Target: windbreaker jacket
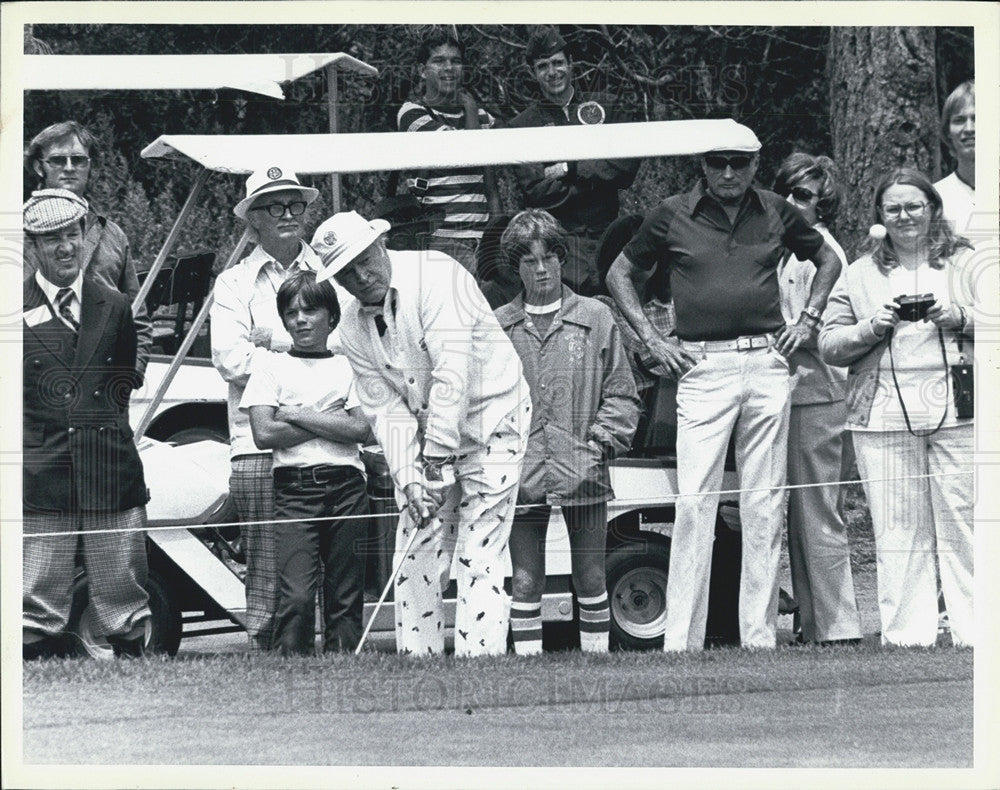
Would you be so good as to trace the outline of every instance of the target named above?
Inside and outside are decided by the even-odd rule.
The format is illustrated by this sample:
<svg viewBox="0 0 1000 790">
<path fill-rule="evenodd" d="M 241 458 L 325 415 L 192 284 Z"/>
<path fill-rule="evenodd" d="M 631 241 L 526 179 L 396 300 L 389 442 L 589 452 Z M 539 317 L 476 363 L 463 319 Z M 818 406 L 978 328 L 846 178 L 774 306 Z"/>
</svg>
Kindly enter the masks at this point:
<svg viewBox="0 0 1000 790">
<path fill-rule="evenodd" d="M 607 460 L 610 456 L 628 450 L 638 423 L 639 403 L 635 383 L 622 346 L 618 327 L 609 308 L 597 300 L 579 296 L 564 286 L 561 306 L 543 338 L 524 309 L 523 294 L 497 310 L 497 318 L 519 355 L 531 393 L 533 407 L 529 441 L 523 466 L 518 501 L 522 504 L 583 505 L 613 499 Z"/>
</svg>

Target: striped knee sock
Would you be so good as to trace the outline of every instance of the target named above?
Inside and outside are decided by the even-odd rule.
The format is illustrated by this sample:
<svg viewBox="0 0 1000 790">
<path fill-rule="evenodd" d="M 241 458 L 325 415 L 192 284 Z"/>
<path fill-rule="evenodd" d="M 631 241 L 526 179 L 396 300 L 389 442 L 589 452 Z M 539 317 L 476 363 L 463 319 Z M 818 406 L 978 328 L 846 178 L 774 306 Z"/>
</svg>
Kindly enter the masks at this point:
<svg viewBox="0 0 1000 790">
<path fill-rule="evenodd" d="M 606 592 L 598 596 L 590 597 L 578 596 L 580 628 L 581 651 L 586 652 L 608 652 L 609 644 L 610 617 L 608 600 Z"/>
<path fill-rule="evenodd" d="M 530 602 L 516 601 L 511 602 L 510 620 L 515 650 L 518 655 L 536 655 L 542 653 L 542 628 L 541 601 Z"/>
</svg>

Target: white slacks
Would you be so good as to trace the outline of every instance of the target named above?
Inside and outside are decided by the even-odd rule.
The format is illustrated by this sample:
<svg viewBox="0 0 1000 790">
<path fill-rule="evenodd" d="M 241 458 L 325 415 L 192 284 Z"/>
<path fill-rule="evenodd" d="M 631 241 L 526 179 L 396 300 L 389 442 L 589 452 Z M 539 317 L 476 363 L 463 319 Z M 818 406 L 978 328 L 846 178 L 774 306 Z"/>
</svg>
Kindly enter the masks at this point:
<svg viewBox="0 0 1000 790">
<path fill-rule="evenodd" d="M 421 529 L 409 553 L 401 557 L 414 525 L 404 506 L 397 531 L 393 567 L 401 567 L 395 589 L 396 639 L 398 652 L 425 655 L 444 652 L 444 618 L 441 593 L 447 587 L 453 556 L 457 553 L 457 596 L 455 623 L 455 656 L 496 655 L 506 653 L 510 600 L 504 589 L 505 559 L 514 515 L 521 469 L 530 423 L 530 406 L 521 405 L 508 415 L 493 432 L 486 447 L 457 459 L 456 479 L 432 524 Z"/>
<path fill-rule="evenodd" d="M 935 552 L 940 569 L 941 583 L 955 644 L 972 646 L 975 642 L 973 610 L 973 424 L 944 428 L 928 437 L 914 437 L 906 431 L 853 431 L 859 469 L 865 489 L 873 521 L 877 555 L 877 573 L 883 644 L 933 646 L 937 638 L 938 617 Z M 928 473 L 932 477 L 920 479 L 900 479 Z"/>
<path fill-rule="evenodd" d="M 698 364 L 682 377 L 678 386 L 678 500 L 672 540 L 667 590 L 667 616 L 664 651 L 702 650 L 707 622 L 711 559 L 719 496 L 720 491 L 728 442 L 735 430 L 737 464 L 741 489 L 740 500 L 743 548 L 739 611 L 741 641 L 744 647 L 775 648 L 781 530 L 784 526 L 785 484 L 790 387 L 787 359 L 769 348 L 746 351 L 705 352 Z"/>
</svg>

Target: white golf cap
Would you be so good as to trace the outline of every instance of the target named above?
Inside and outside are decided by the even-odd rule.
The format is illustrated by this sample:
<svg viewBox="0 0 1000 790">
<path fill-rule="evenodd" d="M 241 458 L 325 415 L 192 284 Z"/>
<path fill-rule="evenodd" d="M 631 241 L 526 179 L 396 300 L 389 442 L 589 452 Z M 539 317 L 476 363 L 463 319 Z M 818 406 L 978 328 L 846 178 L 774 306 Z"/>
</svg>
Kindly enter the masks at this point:
<svg viewBox="0 0 1000 790">
<path fill-rule="evenodd" d="M 239 218 L 245 220 L 247 212 L 253 203 L 261 196 L 269 193 L 291 189 L 298 190 L 307 204 L 311 204 L 317 197 L 319 193 L 317 189 L 301 185 L 295 172 L 285 166 L 272 164 L 254 171 L 246 181 L 246 197 L 234 207 L 233 212 Z"/>
<path fill-rule="evenodd" d="M 726 152 L 753 153 L 759 152 L 762 146 L 755 133 L 749 128 L 738 123 L 731 133 L 727 133 L 726 139 L 705 153 Z"/>
<path fill-rule="evenodd" d="M 324 267 L 317 276 L 317 282 L 321 282 L 332 277 L 347 265 L 390 229 L 390 223 L 383 219 L 367 220 L 355 211 L 338 213 L 324 221 L 315 231 L 311 246 L 319 257 Z"/>
</svg>

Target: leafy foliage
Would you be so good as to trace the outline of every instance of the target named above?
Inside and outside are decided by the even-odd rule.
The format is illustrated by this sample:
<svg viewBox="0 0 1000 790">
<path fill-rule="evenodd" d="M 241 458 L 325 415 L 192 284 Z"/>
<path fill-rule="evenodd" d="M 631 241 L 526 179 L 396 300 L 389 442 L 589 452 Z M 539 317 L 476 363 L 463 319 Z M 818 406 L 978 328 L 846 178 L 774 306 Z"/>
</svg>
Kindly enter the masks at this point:
<svg viewBox="0 0 1000 790">
<path fill-rule="evenodd" d="M 629 116 L 648 120 L 731 117 L 753 128 L 764 144 L 758 182 L 769 186 L 778 163 L 793 150 L 830 154 L 827 60 L 828 27 L 560 25 L 575 61 L 576 83 L 583 89 L 610 93 Z M 71 117 L 98 130 L 107 150 L 92 187 L 94 201 L 125 227 L 140 263 L 149 263 L 162 242 L 195 174 L 193 166 L 142 160 L 139 152 L 160 134 L 312 133 L 328 129 L 325 78 L 317 73 L 294 83 L 285 102 L 233 91 L 145 91 L 31 92 L 25 99 L 25 131 L 29 137 L 48 124 Z M 342 72 L 339 82 L 340 131 L 393 131 L 397 108 L 420 85 L 415 54 L 429 25 L 36 25 L 25 33 L 26 51 L 71 54 L 140 54 L 314 52 L 347 51 L 379 68 L 377 80 Z M 535 99 L 537 88 L 523 53 L 531 28 L 521 25 L 449 25 L 466 46 L 466 83 L 496 117 L 511 117 Z M 240 235 L 231 207 L 242 195 L 242 179 L 215 175 L 180 242 L 184 249 L 208 247 L 219 251 L 221 261 Z M 682 158 L 646 160 L 633 187 L 623 195 L 623 212 L 645 211 L 669 194 L 689 187 L 698 172 L 694 162 Z M 953 85 L 972 74 L 971 30 L 940 28 L 938 34 L 938 86 Z M 385 174 L 344 175 L 342 185 L 344 205 L 366 213 L 385 195 Z M 322 193 L 309 216 L 318 223 L 332 206 L 329 178 L 311 180 Z M 507 178 L 500 186 L 506 210 L 517 209 L 519 195 Z"/>
</svg>

